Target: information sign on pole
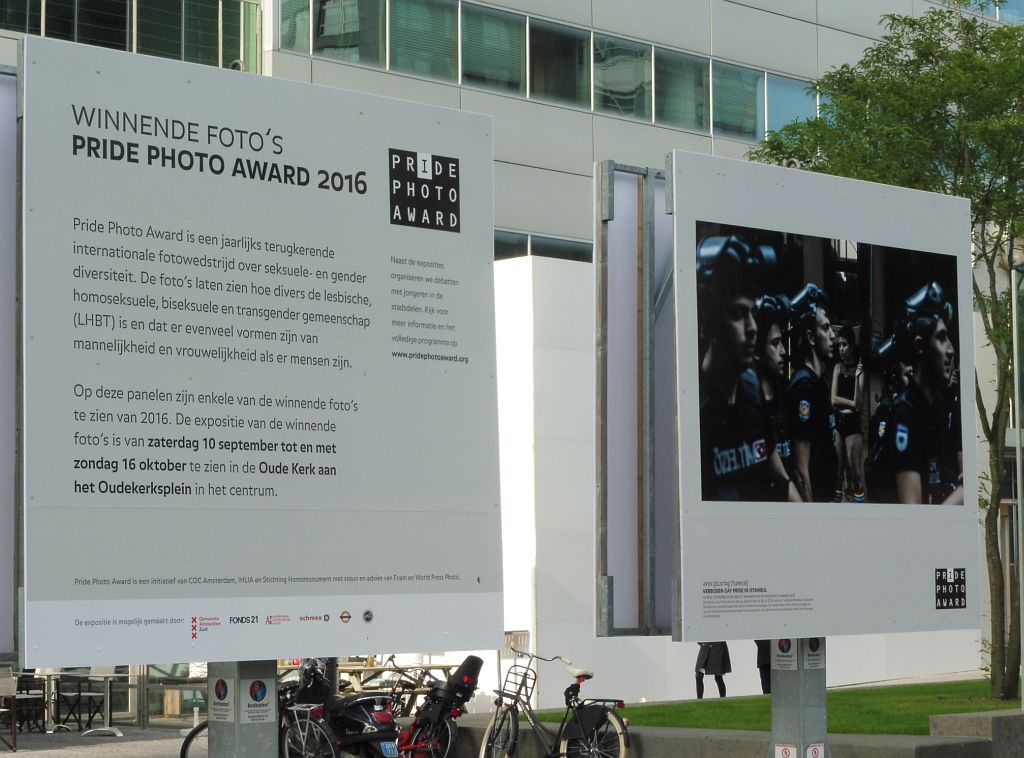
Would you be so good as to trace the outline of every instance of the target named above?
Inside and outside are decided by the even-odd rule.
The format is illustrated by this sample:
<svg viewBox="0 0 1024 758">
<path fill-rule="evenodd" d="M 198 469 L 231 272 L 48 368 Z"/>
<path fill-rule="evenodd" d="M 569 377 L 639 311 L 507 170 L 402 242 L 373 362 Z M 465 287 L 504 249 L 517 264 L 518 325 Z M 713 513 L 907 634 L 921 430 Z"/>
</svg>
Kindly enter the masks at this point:
<svg viewBox="0 0 1024 758">
<path fill-rule="evenodd" d="M 16 256 L 15 221 L 16 195 L 15 185 L 17 146 L 17 79 L 13 76 L 0 74 L 0 178 L 0 248 L 0 285 L 4 294 L 0 300 L 9 303 L 10 309 L 0 321 L 0 349 L 7 355 L 15 355 Z M 5 486 L 0 495 L 0 614 L 0 654 L 16 650 L 15 641 L 16 580 L 17 528 L 14 486 Z M 5 431 L 0 441 L 0 480 L 10 484 L 14 479 L 15 424 L 15 366 L 6 361 L 0 380 L 0 397 L 7 398 L 0 406 L 0 428 Z"/>
<path fill-rule="evenodd" d="M 977 628 L 980 603 L 978 556 L 970 222 L 967 200 L 785 168 L 676 151 L 673 155 L 676 323 L 680 477 L 683 637 L 687 640 L 801 637 Z M 836 449 L 852 451 L 841 468 Z"/>
<path fill-rule="evenodd" d="M 221 660 L 498 647 L 502 623 L 500 513 L 498 496 L 493 281 L 493 147 L 489 117 L 31 37 L 23 45 L 22 302 L 23 458 L 26 564 L 25 663 L 72 665 L 170 660 Z"/>
</svg>

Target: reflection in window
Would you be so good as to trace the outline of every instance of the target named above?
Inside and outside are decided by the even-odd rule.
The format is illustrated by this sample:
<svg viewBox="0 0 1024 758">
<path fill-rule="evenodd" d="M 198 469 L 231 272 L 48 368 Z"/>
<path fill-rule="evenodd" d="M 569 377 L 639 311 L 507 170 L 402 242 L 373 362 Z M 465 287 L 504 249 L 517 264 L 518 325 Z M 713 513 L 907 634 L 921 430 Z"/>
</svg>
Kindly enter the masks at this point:
<svg viewBox="0 0 1024 758">
<path fill-rule="evenodd" d="M 47 0 L 45 11 L 46 15 L 45 23 L 46 29 L 46 36 L 63 40 L 74 40 L 74 0 Z"/>
<path fill-rule="evenodd" d="M 768 74 L 767 91 L 767 118 L 769 130 L 777 130 L 786 124 L 798 119 L 813 119 L 816 115 L 816 103 L 814 93 L 808 91 L 808 83 L 804 81 Z"/>
<path fill-rule="evenodd" d="M 219 65 L 218 35 L 218 4 L 202 0 L 185 0 L 184 5 L 185 18 L 184 29 L 184 60 L 209 65 Z M 235 29 L 234 43 L 237 48 L 237 5 L 226 1 L 223 5 L 227 19 L 230 5 L 234 5 Z M 229 48 L 229 43 L 225 39 L 225 47 Z M 238 56 L 233 56 L 226 63 Z"/>
<path fill-rule="evenodd" d="M 590 108 L 590 34 L 586 30 L 530 19 L 530 65 L 531 97 Z"/>
<path fill-rule="evenodd" d="M 594 95 L 595 109 L 649 120 L 651 116 L 652 48 L 648 45 L 612 37 L 594 34 Z"/>
<path fill-rule="evenodd" d="M 40 12 L 41 0 L 0 0 L 0 28 L 14 31 L 38 34 L 40 30 Z"/>
<path fill-rule="evenodd" d="M 280 49 L 306 53 L 310 52 L 309 25 L 309 0 L 280 0 Z"/>
<path fill-rule="evenodd" d="M 456 76 L 456 18 L 457 6 L 455 0 L 391 0 L 391 69 L 447 80 L 454 80 Z"/>
<path fill-rule="evenodd" d="M 528 235 L 519 233 L 496 230 L 494 234 L 494 256 L 495 260 L 500 260 L 517 257 L 522 257 L 528 255 Z"/>
<path fill-rule="evenodd" d="M 181 38 L 182 22 L 182 2 L 167 2 L 167 0 L 137 0 L 137 48 L 140 53 L 175 59 L 180 59 L 182 55 L 182 42 Z"/>
<path fill-rule="evenodd" d="M 352 62 L 381 66 L 384 41 L 383 0 L 312 0 L 316 10 L 313 49 L 315 54 Z"/>
<path fill-rule="evenodd" d="M 259 62 L 262 49 L 262 23 L 261 8 L 257 3 L 240 3 L 240 43 L 237 51 L 241 59 L 237 61 L 239 69 L 251 73 L 259 73 L 260 69 Z M 224 60 L 224 65 L 233 65 L 233 60 Z"/>
<path fill-rule="evenodd" d="M 129 38 L 128 19 L 128 0 L 78 0 L 76 23 L 77 29 L 75 40 L 82 43 L 127 51 Z"/>
<path fill-rule="evenodd" d="M 710 129 L 709 108 L 710 96 L 709 85 L 710 75 L 709 60 L 658 48 L 655 52 L 655 122 L 705 132 Z"/>
<path fill-rule="evenodd" d="M 762 139 L 764 135 L 764 72 L 758 71 L 716 61 L 712 63 L 712 81 L 714 101 L 714 135 L 752 140 Z"/>
<path fill-rule="evenodd" d="M 463 3 L 462 10 L 462 73 L 463 83 L 506 92 L 525 94 L 526 36 L 524 16 Z"/>
<path fill-rule="evenodd" d="M 593 245 L 588 242 L 582 242 L 531 235 L 530 242 L 530 253 L 535 256 L 549 257 L 582 262 L 591 262 L 593 258 Z"/>
</svg>

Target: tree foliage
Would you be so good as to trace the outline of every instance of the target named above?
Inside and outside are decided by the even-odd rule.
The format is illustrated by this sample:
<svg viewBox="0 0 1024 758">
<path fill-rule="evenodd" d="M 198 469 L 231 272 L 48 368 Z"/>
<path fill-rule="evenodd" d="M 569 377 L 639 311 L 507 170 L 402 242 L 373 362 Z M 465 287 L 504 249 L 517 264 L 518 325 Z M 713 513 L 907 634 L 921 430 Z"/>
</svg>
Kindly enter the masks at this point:
<svg viewBox="0 0 1024 758">
<path fill-rule="evenodd" d="M 756 161 L 786 165 L 795 161 L 808 170 L 965 197 L 970 200 L 974 249 L 973 284 L 975 305 L 985 337 L 976 357 L 995 366 L 994 384 L 985 393 L 976 381 L 979 424 L 990 450 L 980 485 L 991 606 L 990 653 L 992 692 L 995 697 L 1015 697 L 1019 683 L 1020 648 L 1019 593 L 1015 581 L 1010 589 L 1010 608 L 1004 601 L 1006 593 L 998 529 L 998 500 L 1006 473 L 1003 455 L 1013 393 L 1012 373 L 1011 302 L 1006 273 L 1015 237 L 1019 253 L 1024 205 L 1024 27 L 995 24 L 979 16 L 980 0 L 947 0 L 945 7 L 935 7 L 919 17 L 891 15 L 883 16 L 883 39 L 866 50 L 858 63 L 831 70 L 811 85 L 820 95 L 820 118 L 795 122 L 767 135 L 766 141 L 748 155 Z"/>
</svg>

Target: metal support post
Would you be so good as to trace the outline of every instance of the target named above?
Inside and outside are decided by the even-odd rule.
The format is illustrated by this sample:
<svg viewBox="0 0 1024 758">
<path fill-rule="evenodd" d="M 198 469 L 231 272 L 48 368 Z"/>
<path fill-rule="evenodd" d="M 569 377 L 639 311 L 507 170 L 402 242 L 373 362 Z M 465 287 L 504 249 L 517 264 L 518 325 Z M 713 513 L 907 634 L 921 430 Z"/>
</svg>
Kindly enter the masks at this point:
<svg viewBox="0 0 1024 758">
<path fill-rule="evenodd" d="M 772 735 L 768 758 L 831 758 L 827 735 L 825 638 L 806 638 L 789 640 L 772 640 L 771 702 L 772 706 Z"/>
<path fill-rule="evenodd" d="M 208 664 L 209 742 L 209 755 L 213 758 L 239 758 L 278 755 L 278 722 L 276 676 L 276 660 L 236 662 L 212 662 Z"/>
</svg>

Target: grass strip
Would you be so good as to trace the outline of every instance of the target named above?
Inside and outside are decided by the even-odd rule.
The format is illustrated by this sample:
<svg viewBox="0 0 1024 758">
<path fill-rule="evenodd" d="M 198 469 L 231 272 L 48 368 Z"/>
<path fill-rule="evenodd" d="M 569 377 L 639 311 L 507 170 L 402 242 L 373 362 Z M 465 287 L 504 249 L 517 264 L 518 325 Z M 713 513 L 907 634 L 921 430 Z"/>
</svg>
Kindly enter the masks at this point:
<svg viewBox="0 0 1024 758">
<path fill-rule="evenodd" d="M 1001 709 L 1021 709 L 1021 700 L 1007 701 L 989 697 L 990 685 L 986 679 L 935 683 L 839 689 L 828 691 L 828 731 L 835 734 L 890 734 L 929 735 L 929 716 L 941 714 L 977 712 Z M 752 696 L 647 704 L 630 704 L 621 713 L 633 726 L 651 726 L 737 730 L 771 731 L 771 704 L 769 696 Z M 558 722 L 562 712 L 549 711 L 541 715 L 542 720 Z"/>
</svg>

